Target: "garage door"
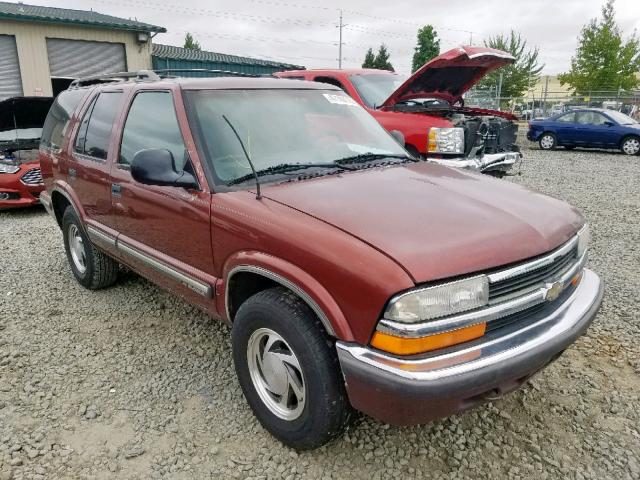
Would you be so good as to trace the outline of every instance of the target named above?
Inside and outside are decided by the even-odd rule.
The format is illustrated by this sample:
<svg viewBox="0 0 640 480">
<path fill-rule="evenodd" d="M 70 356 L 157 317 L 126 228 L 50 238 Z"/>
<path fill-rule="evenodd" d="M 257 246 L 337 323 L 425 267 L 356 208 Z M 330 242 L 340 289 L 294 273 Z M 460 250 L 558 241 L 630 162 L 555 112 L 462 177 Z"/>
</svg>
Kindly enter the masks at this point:
<svg viewBox="0 0 640 480">
<path fill-rule="evenodd" d="M 82 41 L 61 39 L 47 39 L 47 49 L 49 61 L 50 73 L 52 77 L 59 77 L 74 78 L 109 73 L 126 71 L 125 49 L 123 44 L 115 43 Z"/>
<path fill-rule="evenodd" d="M 0 100 L 16 96 L 22 96 L 22 87 L 20 71 L 17 50 L 14 36 L 0 35 Z"/>
</svg>

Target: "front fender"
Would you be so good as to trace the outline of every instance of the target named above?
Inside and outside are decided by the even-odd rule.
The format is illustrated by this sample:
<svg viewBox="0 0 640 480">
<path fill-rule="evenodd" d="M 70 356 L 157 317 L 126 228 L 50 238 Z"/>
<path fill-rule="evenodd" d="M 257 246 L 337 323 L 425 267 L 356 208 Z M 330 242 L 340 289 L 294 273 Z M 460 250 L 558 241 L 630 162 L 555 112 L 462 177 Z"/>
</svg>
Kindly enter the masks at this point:
<svg viewBox="0 0 640 480">
<path fill-rule="evenodd" d="M 222 278 L 217 285 L 217 293 L 218 311 L 224 315 L 226 320 L 230 321 L 229 315 L 228 292 L 227 287 L 231 278 L 237 273 L 244 271 L 249 271 L 269 278 L 292 290 L 302 298 L 318 316 L 330 335 L 348 341 L 354 341 L 353 333 L 342 311 L 329 292 L 313 277 L 297 266 L 283 259 L 257 251 L 242 251 L 235 253 L 228 258 L 224 265 Z"/>
</svg>

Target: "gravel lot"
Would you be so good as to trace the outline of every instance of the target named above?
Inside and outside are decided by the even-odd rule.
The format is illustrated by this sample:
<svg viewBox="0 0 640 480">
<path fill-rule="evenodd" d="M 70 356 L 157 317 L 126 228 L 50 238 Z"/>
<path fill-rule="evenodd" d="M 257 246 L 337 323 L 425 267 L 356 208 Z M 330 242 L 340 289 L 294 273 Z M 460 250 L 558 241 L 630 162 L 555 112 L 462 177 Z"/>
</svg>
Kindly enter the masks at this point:
<svg viewBox="0 0 640 480">
<path fill-rule="evenodd" d="M 607 283 L 604 305 L 588 335 L 517 393 L 470 412 L 421 427 L 395 428 L 364 418 L 342 439 L 316 451 L 298 454 L 280 445 L 261 428 L 244 401 L 232 365 L 228 329 L 132 273 L 125 273 L 115 288 L 93 293 L 75 283 L 66 263 L 60 230 L 42 209 L 0 213 L 0 449 L 0 480 L 15 478 L 199 478 L 372 478 L 592 478 L 639 479 L 640 475 L 640 322 L 638 318 L 640 281 L 640 159 L 607 153 L 527 150 L 522 176 L 510 179 L 564 199 L 578 207 L 590 221 L 592 233 L 591 265 Z"/>
</svg>

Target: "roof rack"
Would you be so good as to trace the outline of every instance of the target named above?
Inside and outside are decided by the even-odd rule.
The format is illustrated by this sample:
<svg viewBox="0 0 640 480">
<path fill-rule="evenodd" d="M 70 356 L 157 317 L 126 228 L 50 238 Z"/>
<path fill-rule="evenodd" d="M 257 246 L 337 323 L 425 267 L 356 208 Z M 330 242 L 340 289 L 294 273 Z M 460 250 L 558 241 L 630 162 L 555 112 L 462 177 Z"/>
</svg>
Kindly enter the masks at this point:
<svg viewBox="0 0 640 480">
<path fill-rule="evenodd" d="M 218 74 L 221 76 L 255 77 L 261 77 L 265 75 L 252 74 L 237 72 L 221 70 L 209 69 L 205 69 L 176 68 L 172 69 L 156 69 L 152 71 L 158 74 L 163 78 L 174 78 L 178 76 L 164 75 L 165 73 L 180 72 L 212 73 Z"/>
<path fill-rule="evenodd" d="M 134 72 L 121 72 L 91 76 L 79 78 L 71 82 L 68 88 L 77 88 L 98 83 L 116 82 L 130 80 L 132 79 L 138 81 L 157 81 L 161 79 L 156 73 L 150 70 L 141 70 Z"/>
</svg>

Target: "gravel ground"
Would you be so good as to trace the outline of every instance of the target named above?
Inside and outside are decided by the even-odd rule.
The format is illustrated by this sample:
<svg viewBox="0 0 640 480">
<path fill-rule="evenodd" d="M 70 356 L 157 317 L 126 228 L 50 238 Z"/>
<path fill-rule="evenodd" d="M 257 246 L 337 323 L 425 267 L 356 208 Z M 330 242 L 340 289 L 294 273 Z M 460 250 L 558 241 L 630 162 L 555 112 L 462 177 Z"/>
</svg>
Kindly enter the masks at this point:
<svg viewBox="0 0 640 480">
<path fill-rule="evenodd" d="M 522 176 L 510 179 L 571 202 L 587 215 L 592 227 L 591 265 L 607 283 L 604 305 L 588 335 L 518 392 L 472 411 L 421 427 L 394 428 L 363 417 L 343 438 L 319 450 L 299 454 L 280 445 L 261 428 L 244 401 L 232 367 L 228 329 L 132 273 L 125 273 L 116 287 L 96 293 L 85 290 L 74 281 L 67 266 L 59 230 L 41 208 L 0 214 L 0 449 L 0 480 L 55 478 L 289 478 L 357 478 L 511 478 L 640 479 L 640 322 L 638 318 L 640 282 L 640 159 L 608 153 L 527 150 Z"/>
</svg>

